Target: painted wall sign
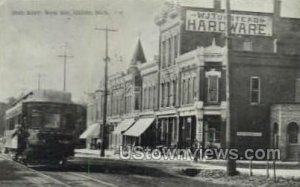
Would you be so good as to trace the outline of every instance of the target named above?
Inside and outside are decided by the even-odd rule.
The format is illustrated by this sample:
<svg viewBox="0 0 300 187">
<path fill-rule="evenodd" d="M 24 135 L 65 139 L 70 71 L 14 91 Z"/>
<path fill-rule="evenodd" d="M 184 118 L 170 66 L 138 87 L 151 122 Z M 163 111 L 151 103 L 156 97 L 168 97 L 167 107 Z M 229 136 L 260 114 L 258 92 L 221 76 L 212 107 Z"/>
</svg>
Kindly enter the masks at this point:
<svg viewBox="0 0 300 187">
<path fill-rule="evenodd" d="M 260 132 L 237 132 L 237 136 L 246 136 L 257 137 L 261 137 L 262 135 L 262 133 Z"/>
<path fill-rule="evenodd" d="M 232 14 L 231 17 L 232 20 L 231 25 L 231 33 L 241 35 L 247 35 L 268 36 L 272 36 L 272 17 L 268 16 L 254 15 L 250 15 Z M 211 12 L 201 11 L 187 10 L 186 15 L 186 31 L 209 32 L 225 32 L 226 26 L 226 13 Z"/>
</svg>

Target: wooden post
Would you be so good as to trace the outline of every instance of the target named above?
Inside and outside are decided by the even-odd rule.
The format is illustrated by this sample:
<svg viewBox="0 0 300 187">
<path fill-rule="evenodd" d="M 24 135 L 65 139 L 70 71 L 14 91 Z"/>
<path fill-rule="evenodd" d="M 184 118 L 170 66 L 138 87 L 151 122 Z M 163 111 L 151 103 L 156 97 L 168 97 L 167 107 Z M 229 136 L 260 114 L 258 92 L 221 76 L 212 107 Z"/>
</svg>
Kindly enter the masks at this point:
<svg viewBox="0 0 300 187">
<path fill-rule="evenodd" d="M 276 182 L 276 159 L 274 159 L 273 162 L 273 177 L 275 184 Z"/>
<path fill-rule="evenodd" d="M 270 177 L 269 172 L 269 160 L 267 160 L 266 165 L 266 175 L 268 179 Z"/>
<path fill-rule="evenodd" d="M 249 176 L 253 176 L 252 167 L 252 160 L 251 158 L 249 165 Z"/>
</svg>

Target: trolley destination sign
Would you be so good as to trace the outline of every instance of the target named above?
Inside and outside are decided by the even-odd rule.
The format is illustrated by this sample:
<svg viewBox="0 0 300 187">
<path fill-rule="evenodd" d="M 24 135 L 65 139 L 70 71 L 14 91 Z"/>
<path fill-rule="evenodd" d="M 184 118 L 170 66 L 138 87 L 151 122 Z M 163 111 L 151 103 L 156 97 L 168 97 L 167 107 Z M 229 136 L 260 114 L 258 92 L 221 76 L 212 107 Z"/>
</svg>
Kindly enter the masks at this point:
<svg viewBox="0 0 300 187">
<path fill-rule="evenodd" d="M 239 35 L 246 35 L 267 36 L 272 36 L 272 17 L 268 16 L 260 15 L 250 15 L 232 14 L 231 17 L 232 21 L 231 22 L 231 33 Z M 218 12 L 210 12 L 198 10 L 197 11 L 193 10 L 186 10 L 186 31 L 206 32 L 215 32 L 220 33 L 225 32 L 226 28 L 226 14 Z"/>
</svg>

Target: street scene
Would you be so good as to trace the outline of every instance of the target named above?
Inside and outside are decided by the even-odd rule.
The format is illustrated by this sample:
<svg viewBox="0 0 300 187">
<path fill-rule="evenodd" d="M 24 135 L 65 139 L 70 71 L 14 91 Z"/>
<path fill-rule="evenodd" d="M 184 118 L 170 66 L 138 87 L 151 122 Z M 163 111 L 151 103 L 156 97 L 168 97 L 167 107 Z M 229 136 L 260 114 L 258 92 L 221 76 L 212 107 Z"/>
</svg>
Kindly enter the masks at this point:
<svg viewBox="0 0 300 187">
<path fill-rule="evenodd" d="M 201 186 L 300 186 L 300 2 L 296 0 L 88 0 L 69 1 L 65 0 L 37 1 L 1 0 L 0 5 L 0 25 L 3 29 L 0 38 L 0 186 Z"/>
</svg>

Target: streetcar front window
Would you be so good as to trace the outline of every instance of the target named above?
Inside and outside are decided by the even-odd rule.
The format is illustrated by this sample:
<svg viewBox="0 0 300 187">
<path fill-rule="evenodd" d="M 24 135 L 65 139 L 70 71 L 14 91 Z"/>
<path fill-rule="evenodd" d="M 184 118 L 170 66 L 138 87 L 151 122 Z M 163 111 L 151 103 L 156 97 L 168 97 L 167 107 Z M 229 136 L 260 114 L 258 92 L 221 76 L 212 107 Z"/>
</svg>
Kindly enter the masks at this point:
<svg viewBox="0 0 300 187">
<path fill-rule="evenodd" d="M 61 121 L 61 117 L 60 114 L 51 114 L 47 113 L 49 114 L 45 114 L 44 123 L 44 127 L 47 128 L 56 128 L 54 129 L 60 128 Z"/>
<path fill-rule="evenodd" d="M 31 120 L 31 128 L 35 129 L 36 128 L 41 128 L 42 124 L 42 119 L 43 121 L 41 113 L 34 112 L 36 113 L 32 113 Z"/>
<path fill-rule="evenodd" d="M 31 119 L 31 128 L 35 129 L 36 127 L 37 129 L 42 128 L 56 129 L 60 128 L 61 120 L 61 115 L 59 114 L 52 113 L 40 112 L 36 112 L 32 114 Z"/>
</svg>

